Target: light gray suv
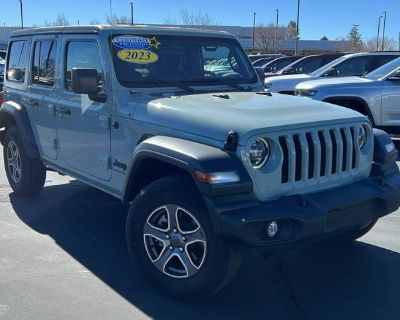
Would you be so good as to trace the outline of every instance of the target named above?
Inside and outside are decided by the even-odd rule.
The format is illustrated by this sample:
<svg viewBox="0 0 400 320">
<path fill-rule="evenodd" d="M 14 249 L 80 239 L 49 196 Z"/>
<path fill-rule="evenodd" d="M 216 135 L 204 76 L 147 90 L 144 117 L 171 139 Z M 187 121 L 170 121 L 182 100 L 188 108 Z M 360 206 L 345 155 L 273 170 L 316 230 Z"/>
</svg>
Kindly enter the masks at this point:
<svg viewBox="0 0 400 320">
<path fill-rule="evenodd" d="M 379 218 L 396 210 L 400 205 L 400 174 L 396 163 L 397 153 L 389 136 L 381 131 L 372 129 L 366 117 L 355 111 L 308 99 L 267 93 L 238 40 L 226 33 L 174 28 L 81 26 L 22 30 L 11 35 L 6 66 L 5 101 L 0 108 L 0 118 L 5 168 L 10 185 L 17 195 L 33 196 L 43 189 L 47 169 L 66 174 L 107 193 L 130 205 L 126 226 L 127 247 L 134 263 L 147 280 L 170 295 L 191 299 L 205 298 L 221 289 L 237 272 L 244 251 L 255 249 L 264 254 L 272 248 L 287 248 L 305 242 L 331 238 L 351 241 L 368 232 Z M 213 72 L 215 60 L 225 60 L 224 71 Z"/>
<path fill-rule="evenodd" d="M 265 86 L 268 92 L 274 92 L 291 95 L 295 95 L 295 88 L 297 84 L 306 81 L 316 80 L 324 78 L 330 78 L 354 76 L 362 76 L 395 59 L 400 57 L 400 52 L 369 52 L 365 53 L 359 53 L 349 54 L 339 58 L 331 62 L 309 74 L 305 74 L 285 75 L 272 77 L 265 80 Z"/>
<path fill-rule="evenodd" d="M 296 86 L 296 95 L 310 97 L 314 99 L 323 101 L 343 106 L 357 111 L 369 117 L 372 124 L 377 127 L 383 127 L 388 130 L 398 131 L 400 127 L 400 58 L 389 63 L 362 77 L 350 77 L 329 79 L 325 79 L 303 82 Z"/>
</svg>

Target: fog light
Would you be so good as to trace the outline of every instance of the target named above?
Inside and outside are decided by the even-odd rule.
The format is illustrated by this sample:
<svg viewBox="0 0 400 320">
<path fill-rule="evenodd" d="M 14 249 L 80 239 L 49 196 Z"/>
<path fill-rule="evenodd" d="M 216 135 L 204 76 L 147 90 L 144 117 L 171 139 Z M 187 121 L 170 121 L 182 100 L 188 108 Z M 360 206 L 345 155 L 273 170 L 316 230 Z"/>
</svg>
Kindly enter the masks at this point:
<svg viewBox="0 0 400 320">
<path fill-rule="evenodd" d="M 279 229 L 278 226 L 277 222 L 274 221 L 270 223 L 267 228 L 267 232 L 269 237 L 273 237 L 277 234 Z"/>
</svg>

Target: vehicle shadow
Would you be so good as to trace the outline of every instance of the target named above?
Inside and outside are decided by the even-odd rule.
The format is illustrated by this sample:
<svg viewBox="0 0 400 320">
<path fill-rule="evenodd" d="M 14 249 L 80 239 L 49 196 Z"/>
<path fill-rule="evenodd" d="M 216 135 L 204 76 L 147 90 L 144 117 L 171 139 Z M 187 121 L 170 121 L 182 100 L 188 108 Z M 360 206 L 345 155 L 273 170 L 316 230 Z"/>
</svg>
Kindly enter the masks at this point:
<svg viewBox="0 0 400 320">
<path fill-rule="evenodd" d="M 273 258 L 266 260 L 254 255 L 248 255 L 238 276 L 222 291 L 207 301 L 191 303 L 169 299 L 147 285 L 133 268 L 127 253 L 124 234 L 127 208 L 110 196 L 75 181 L 66 184 L 46 187 L 38 197 L 26 199 L 10 194 L 11 203 L 16 213 L 24 223 L 38 232 L 48 235 L 55 240 L 58 245 L 124 298 L 152 318 L 157 319 L 187 318 L 194 319 L 362 319 L 398 319 L 400 312 L 399 294 L 400 282 L 400 254 L 378 247 L 360 242 L 346 246 L 322 245 L 302 248 L 285 254 L 282 258 Z"/>
</svg>

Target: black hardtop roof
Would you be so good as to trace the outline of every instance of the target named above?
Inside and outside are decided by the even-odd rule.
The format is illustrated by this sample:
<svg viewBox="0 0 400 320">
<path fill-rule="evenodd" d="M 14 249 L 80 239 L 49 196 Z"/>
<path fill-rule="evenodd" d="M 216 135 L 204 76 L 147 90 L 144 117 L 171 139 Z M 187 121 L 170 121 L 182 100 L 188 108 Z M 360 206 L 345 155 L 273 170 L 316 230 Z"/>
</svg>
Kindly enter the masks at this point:
<svg viewBox="0 0 400 320">
<path fill-rule="evenodd" d="M 141 32 L 145 31 L 154 34 L 160 33 L 165 34 L 170 33 L 174 35 L 199 36 L 234 37 L 233 35 L 223 31 L 218 31 L 180 27 L 155 26 L 143 25 L 136 25 L 132 26 L 128 25 L 92 25 L 88 26 L 68 26 L 52 27 L 30 28 L 14 31 L 10 36 L 13 37 L 48 34 L 77 34 L 81 33 L 86 34 L 98 34 L 104 31 L 108 31 L 117 33 L 132 32 L 136 31 Z"/>
</svg>

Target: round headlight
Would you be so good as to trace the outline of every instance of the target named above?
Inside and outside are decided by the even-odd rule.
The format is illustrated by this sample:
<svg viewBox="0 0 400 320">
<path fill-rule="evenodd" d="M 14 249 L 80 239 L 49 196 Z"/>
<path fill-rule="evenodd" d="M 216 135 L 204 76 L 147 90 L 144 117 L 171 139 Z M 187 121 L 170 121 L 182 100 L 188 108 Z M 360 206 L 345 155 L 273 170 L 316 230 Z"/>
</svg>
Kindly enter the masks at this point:
<svg viewBox="0 0 400 320">
<path fill-rule="evenodd" d="M 360 126 L 358 130 L 358 144 L 360 149 L 364 148 L 366 144 L 367 140 L 367 132 L 364 126 Z"/>
<path fill-rule="evenodd" d="M 251 165 L 256 169 L 262 167 L 267 161 L 269 157 L 270 152 L 270 148 L 268 143 L 266 140 L 262 139 L 258 139 L 251 145 L 250 149 L 249 153 L 248 153 Z"/>
</svg>

